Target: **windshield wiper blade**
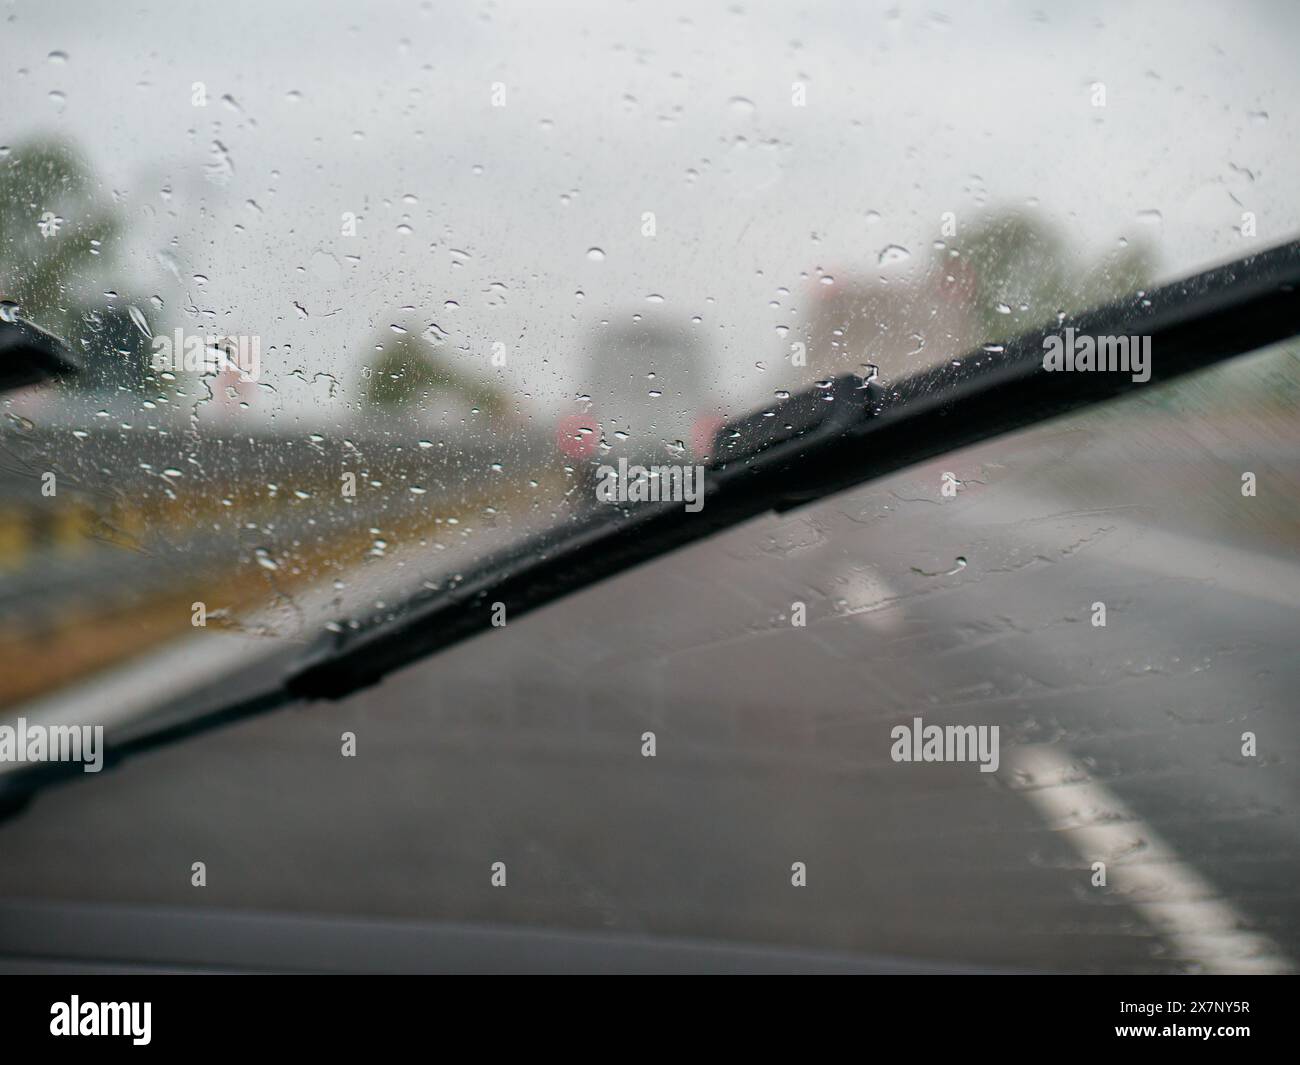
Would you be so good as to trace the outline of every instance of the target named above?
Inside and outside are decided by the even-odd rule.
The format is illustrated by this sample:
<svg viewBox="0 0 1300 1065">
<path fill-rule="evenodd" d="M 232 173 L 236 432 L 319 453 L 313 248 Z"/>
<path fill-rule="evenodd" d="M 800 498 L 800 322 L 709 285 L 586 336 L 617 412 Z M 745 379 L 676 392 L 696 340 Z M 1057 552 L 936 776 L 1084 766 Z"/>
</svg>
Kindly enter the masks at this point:
<svg viewBox="0 0 1300 1065">
<path fill-rule="evenodd" d="M 703 510 L 689 514 L 680 503 L 645 503 L 622 509 L 611 506 L 573 528 L 544 534 L 486 561 L 451 591 L 413 597 L 377 624 L 325 633 L 285 682 L 300 697 L 339 699 L 414 661 L 491 627 L 492 604 L 502 602 L 511 618 L 674 549 L 770 511 L 784 511 L 960 448 L 1243 354 L 1300 333 L 1300 244 L 1298 240 L 1021 336 L 994 352 L 985 348 L 885 386 L 853 375 L 843 376 L 725 426 L 718 435 L 713 466 L 707 471 Z M 1140 384 L 1129 374 L 1109 372 L 1050 373 L 1043 367 L 1044 341 L 1072 327 L 1075 337 L 1150 337 L 1150 378 Z"/>
<path fill-rule="evenodd" d="M 503 602 L 512 618 L 644 562 L 767 512 L 788 510 L 934 457 L 1300 335 L 1300 244 L 1298 240 L 1020 336 L 993 352 L 985 348 L 885 386 L 853 375 L 839 377 L 724 427 L 717 436 L 714 464 L 707 471 L 704 509 L 692 514 L 679 503 L 644 503 L 629 507 L 606 506 L 570 527 L 545 533 L 485 561 L 450 590 L 414 595 L 377 623 L 328 631 L 292 664 L 281 682 L 198 711 L 180 704 L 109 739 L 106 764 L 301 700 L 343 698 L 411 663 L 490 628 L 493 603 Z M 1044 340 L 1073 327 L 1075 337 L 1151 337 L 1150 381 L 1112 372 L 1050 373 L 1043 368 Z M 77 762 L 0 774 L 0 816 L 21 808 L 33 791 L 81 773 Z"/>
</svg>

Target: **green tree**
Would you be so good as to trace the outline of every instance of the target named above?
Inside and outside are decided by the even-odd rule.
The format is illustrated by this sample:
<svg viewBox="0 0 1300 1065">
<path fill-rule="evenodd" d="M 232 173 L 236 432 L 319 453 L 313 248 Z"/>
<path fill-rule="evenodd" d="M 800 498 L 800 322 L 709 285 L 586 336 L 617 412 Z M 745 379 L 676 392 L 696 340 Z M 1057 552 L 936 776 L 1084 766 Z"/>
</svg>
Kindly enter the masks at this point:
<svg viewBox="0 0 1300 1065">
<path fill-rule="evenodd" d="M 1144 246 L 1130 243 L 1094 262 L 1084 262 L 1055 229 L 1037 215 L 1018 210 L 999 212 L 974 224 L 954 244 L 974 279 L 974 309 L 983 342 L 1005 339 L 1010 332 L 1019 332 L 1047 323 L 1060 313 L 1073 314 L 1127 295 L 1149 284 L 1154 270 L 1154 255 Z"/>
<path fill-rule="evenodd" d="M 363 380 L 363 396 L 371 406 L 390 410 L 424 404 L 440 395 L 457 395 L 490 416 L 500 415 L 510 408 L 510 397 L 506 392 L 475 373 L 462 369 L 428 348 L 427 344 L 409 333 L 383 338 L 372 344 L 370 350 L 382 349 L 371 364 L 369 380 Z"/>
</svg>

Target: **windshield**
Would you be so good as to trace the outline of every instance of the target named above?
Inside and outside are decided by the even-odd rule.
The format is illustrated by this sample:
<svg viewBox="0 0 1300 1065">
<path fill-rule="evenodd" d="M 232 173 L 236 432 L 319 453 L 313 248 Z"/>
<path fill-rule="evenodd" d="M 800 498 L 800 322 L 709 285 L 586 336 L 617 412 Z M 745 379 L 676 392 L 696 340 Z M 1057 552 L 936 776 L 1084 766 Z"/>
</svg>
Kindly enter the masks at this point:
<svg viewBox="0 0 1300 1065">
<path fill-rule="evenodd" d="M 1300 75 L 1295 7 L 1087 6 L 833 3 L 799 10 L 741 4 L 334 3 L 137 6 L 5 4 L 0 151 L 0 315 L 63 337 L 81 372 L 0 394 L 0 717 L 121 724 L 172 695 L 275 675 L 312 640 L 390 616 L 411 596 L 455 590 L 484 564 L 505 568 L 636 495 L 635 466 L 668 470 L 652 487 L 708 514 L 697 472 L 723 459 L 735 418 L 781 421 L 778 405 L 851 374 L 864 390 L 967 359 L 999 361 L 1008 340 L 1300 234 Z M 1024 941 L 1001 948 L 954 909 L 940 926 L 849 920 L 855 872 L 823 914 L 774 918 L 766 896 L 723 919 L 726 878 L 698 881 L 672 913 L 650 904 L 665 886 L 630 870 L 676 851 L 592 858 L 590 839 L 659 832 L 715 799 L 731 808 L 682 846 L 697 857 L 722 833 L 743 865 L 788 828 L 814 856 L 845 853 L 859 802 L 915 819 L 904 837 L 881 812 L 859 870 L 907 867 L 939 897 L 949 875 L 914 838 L 941 829 L 944 787 L 867 790 L 881 724 L 978 708 L 1023 750 L 993 771 L 1020 819 L 995 828 L 1000 802 L 972 784 L 988 863 L 1042 878 L 1122 839 L 1071 850 L 1055 834 L 1070 818 L 1042 781 L 1123 782 L 1096 801 L 1139 811 L 1184 877 L 1170 890 L 1232 892 L 1255 899 L 1238 922 L 1263 938 L 1202 949 L 1213 914 L 1160 935 L 1164 914 L 1139 907 L 1140 936 L 1111 911 L 1095 918 L 1124 966 L 1287 968 L 1299 953 L 1290 866 L 1276 856 L 1225 884 L 1234 828 L 1256 816 L 1267 826 L 1249 845 L 1275 855 L 1297 810 L 1294 783 L 1240 789 L 1240 757 L 1204 737 L 1260 732 L 1294 688 L 1296 502 L 1296 346 L 1288 342 L 1118 404 L 926 464 L 795 515 L 768 517 L 596 588 L 517 627 L 502 608 L 503 650 L 470 643 L 320 720 L 252 726 L 226 742 L 293 752 L 274 772 L 285 794 L 314 789 L 298 738 L 335 739 L 368 706 L 396 715 L 384 744 L 418 743 L 437 691 L 436 732 L 484 757 L 500 742 L 589 767 L 550 814 L 583 844 L 560 860 L 534 824 L 512 839 L 546 877 L 584 892 L 582 907 L 546 896 L 497 909 L 449 891 L 437 904 L 350 886 L 305 901 L 282 882 L 248 883 L 225 903 L 493 919 L 758 939 L 1034 965 L 1058 957 L 1079 916 L 1065 900 L 1022 919 Z M 663 782 L 646 791 L 647 808 L 587 821 L 582 798 L 621 774 L 602 737 L 663 731 L 685 705 L 690 757 L 749 777 L 716 794 L 704 773 L 670 803 Z M 81 897 L 56 857 L 36 854 L 0 885 L 15 896 Z M 411 783 L 413 803 L 446 802 L 444 831 L 468 840 L 477 799 L 435 797 Z M 176 902 L 122 861 L 108 898 Z M 1222 838 L 1184 839 L 1188 793 L 1220 796 L 1195 815 L 1221 819 Z M 521 804 L 556 782 L 543 775 L 494 783 Z M 1164 725 L 1195 749 L 1188 761 L 1162 762 Z M 1007 889 L 994 874 L 970 886 L 976 900 Z"/>
<path fill-rule="evenodd" d="M 782 16 L 733 6 L 632 9 L 400 5 L 303 17 L 290 7 L 240 3 L 225 13 L 152 8 L 135 34 L 100 4 L 55 18 L 19 2 L 5 14 L 7 127 L 0 150 L 0 294 L 16 312 L 66 338 L 88 368 L 75 380 L 4 396 L 4 603 L 28 603 L 40 588 L 39 612 L 10 612 L 0 696 L 11 702 L 205 627 L 301 642 L 329 623 L 379 612 L 403 589 L 444 586 L 475 561 L 588 511 L 595 468 L 623 457 L 689 465 L 706 457 L 720 421 L 844 372 L 889 378 L 990 345 L 1051 318 L 1267 245 L 1300 228 L 1292 99 L 1297 88 L 1285 7 L 1248 20 L 1209 8 L 1173 24 L 1155 12 L 1044 13 L 1011 4 L 999 18 L 953 10 L 844 5 Z M 235 22 L 245 43 L 216 57 L 201 43 Z M 1197 132 L 1172 146 L 1162 134 L 1194 115 Z"/>
</svg>

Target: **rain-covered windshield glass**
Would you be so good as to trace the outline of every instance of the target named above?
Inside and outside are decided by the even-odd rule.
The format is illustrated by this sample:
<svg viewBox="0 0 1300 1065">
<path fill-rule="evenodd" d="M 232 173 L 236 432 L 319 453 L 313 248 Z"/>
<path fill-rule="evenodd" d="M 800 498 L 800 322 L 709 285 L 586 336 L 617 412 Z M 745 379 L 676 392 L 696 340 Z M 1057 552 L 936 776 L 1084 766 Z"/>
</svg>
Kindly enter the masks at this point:
<svg viewBox="0 0 1300 1065">
<path fill-rule="evenodd" d="M 635 496 L 622 470 L 655 464 L 702 522 L 689 473 L 718 458 L 734 418 L 793 420 L 784 404 L 851 374 L 876 391 L 929 367 L 999 364 L 1011 339 L 1119 299 L 1137 309 L 1157 286 L 1300 236 L 1300 9 L 1293 5 L 957 4 L 564 3 L 70 4 L 0 3 L 0 327 L 27 322 L 64 340 L 81 372 L 0 393 L 0 762 L 28 727 L 137 725 L 277 682 L 323 632 L 345 639 L 414 596 L 464 588 L 482 565 L 511 566 Z M 1300 965 L 1296 692 L 1299 344 L 1281 339 L 1227 363 L 924 461 L 791 512 L 767 513 L 515 618 L 340 701 L 261 717 L 145 756 L 0 811 L 0 953 L 29 954 L 43 925 L 22 906 L 87 902 L 518 924 L 1036 968 L 1278 972 Z"/>
<path fill-rule="evenodd" d="M 236 5 L 183 11 L 163 4 L 130 15 L 96 3 L 58 11 L 19 1 L 3 8 L 5 122 L 0 138 L 0 294 L 6 309 L 66 338 L 86 368 L 76 379 L 5 395 L 0 490 L 0 700 L 15 702 L 204 628 L 305 641 L 327 623 L 380 613 L 404 590 L 445 587 L 475 560 L 587 513 L 595 467 L 619 458 L 699 462 L 721 420 L 846 371 L 889 378 L 978 349 L 1060 314 L 1272 244 L 1298 228 L 1293 12 L 1280 6 L 1255 19 L 1203 8 L 1193 20 L 1119 5 L 1075 12 L 1009 4 L 996 16 L 955 7 L 844 4 L 762 14 L 745 6 L 437 4 Z M 213 49 L 236 26 L 241 45 Z"/>
</svg>

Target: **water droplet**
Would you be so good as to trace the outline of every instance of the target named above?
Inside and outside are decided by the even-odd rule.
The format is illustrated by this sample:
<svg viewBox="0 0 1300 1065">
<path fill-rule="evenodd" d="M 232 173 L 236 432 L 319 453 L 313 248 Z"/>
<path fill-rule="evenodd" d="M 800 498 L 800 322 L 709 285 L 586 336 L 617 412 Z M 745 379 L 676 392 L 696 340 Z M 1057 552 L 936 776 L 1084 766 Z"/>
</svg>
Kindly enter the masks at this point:
<svg viewBox="0 0 1300 1065">
<path fill-rule="evenodd" d="M 905 247 L 895 244 L 889 244 L 881 250 L 878 257 L 878 265 L 883 266 L 888 266 L 908 260 L 911 252 Z"/>
<path fill-rule="evenodd" d="M 128 306 L 128 313 L 132 321 L 143 336 L 148 339 L 152 339 L 152 333 L 144 315 L 135 305 Z"/>
<path fill-rule="evenodd" d="M 605 252 L 598 247 L 590 247 L 586 254 L 589 261 L 598 262 L 604 261 L 605 257 Z"/>
</svg>

